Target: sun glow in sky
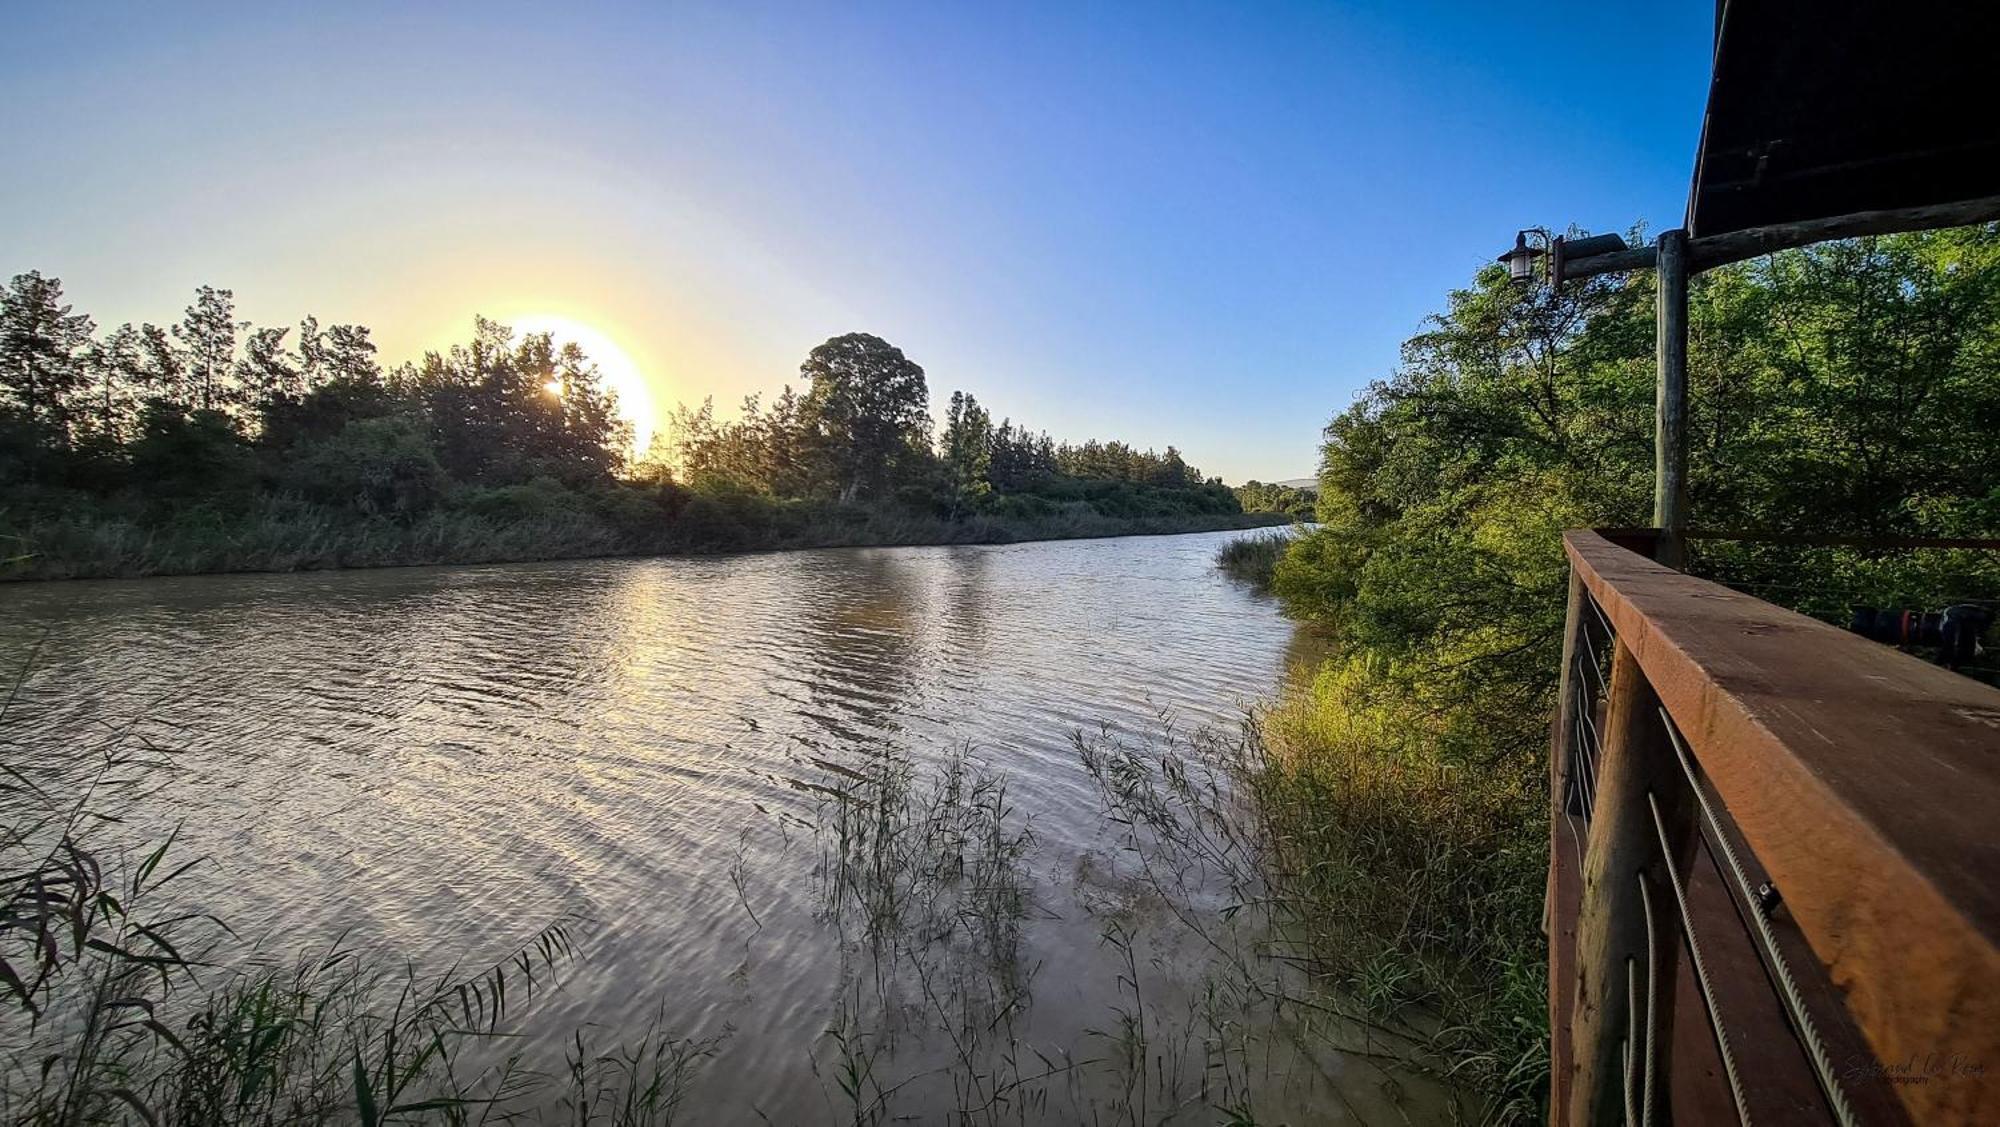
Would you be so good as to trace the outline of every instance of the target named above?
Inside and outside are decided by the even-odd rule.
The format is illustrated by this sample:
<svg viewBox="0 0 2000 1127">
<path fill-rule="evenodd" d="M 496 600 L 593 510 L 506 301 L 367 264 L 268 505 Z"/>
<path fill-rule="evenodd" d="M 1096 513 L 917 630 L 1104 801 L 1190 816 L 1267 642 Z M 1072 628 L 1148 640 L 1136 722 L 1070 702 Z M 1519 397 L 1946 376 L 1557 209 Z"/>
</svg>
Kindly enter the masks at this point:
<svg viewBox="0 0 2000 1127">
<path fill-rule="evenodd" d="M 935 414 L 954 390 L 1055 437 L 1178 446 L 1192 464 L 1233 481 L 1310 475 L 1326 420 L 1398 365 L 1399 346 L 1525 226 L 1666 227 L 1680 220 L 1706 88 L 1713 4 L 1370 0 L 1325 3 L 1061 4 L 603 2 L 554 6 L 510 0 L 423 3 L 119 5 L 83 1 L 12 7 L 1 43 L 0 276 L 39 268 L 101 325 L 174 322 L 202 283 L 235 290 L 238 316 L 259 326 L 296 326 L 302 316 L 370 326 L 389 364 L 468 338 L 475 313 L 520 327 L 554 313 L 602 367 L 641 430 L 710 395 L 726 417 L 746 394 L 776 395 L 815 345 L 847 331 L 879 334 L 926 368 Z M 1560 43 L 1563 67 L 1521 66 Z"/>
<path fill-rule="evenodd" d="M 515 332 L 517 337 L 543 333 L 550 334 L 556 347 L 575 343 L 594 363 L 605 386 L 616 395 L 619 414 L 633 427 L 633 455 L 643 455 L 651 444 L 659 416 L 657 404 L 646 376 L 628 353 L 608 335 L 591 326 L 567 317 L 537 314 L 512 318 L 506 322 Z M 552 394 L 560 394 L 560 385 L 552 383 L 549 388 Z"/>
</svg>

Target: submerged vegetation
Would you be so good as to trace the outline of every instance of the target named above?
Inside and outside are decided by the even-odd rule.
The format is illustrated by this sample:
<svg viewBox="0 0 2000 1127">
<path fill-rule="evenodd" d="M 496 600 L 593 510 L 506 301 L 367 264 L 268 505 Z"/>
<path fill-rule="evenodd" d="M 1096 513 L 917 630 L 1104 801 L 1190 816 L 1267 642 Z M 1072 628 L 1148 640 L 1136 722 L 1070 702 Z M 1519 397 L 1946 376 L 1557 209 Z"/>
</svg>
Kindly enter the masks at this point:
<svg viewBox="0 0 2000 1127">
<path fill-rule="evenodd" d="M 1066 1044 L 1030 1035 L 1040 957 L 1026 949 L 1025 928 L 1058 917 L 1036 897 L 1037 834 L 1009 797 L 1007 776 L 957 748 L 921 766 L 890 752 L 851 765 L 813 757 L 792 785 L 816 797 L 807 830 L 818 927 L 846 959 L 826 1026 L 809 1051 L 829 1122 L 874 1125 L 923 1117 L 961 1125 L 1046 1122 L 1258 1124 L 1275 1109 L 1339 1100 L 1351 1112 L 1399 1105 L 1426 1070 L 1416 1035 L 1319 1000 L 1284 957 L 1279 914 L 1262 894 L 1262 837 L 1230 797 L 1242 743 L 1205 734 L 1125 741 L 1108 731 L 1076 736 L 1076 750 L 1119 834 L 1079 901 L 1118 982 L 1099 1020 Z M 0 855 L 1 1044 L 0 1109 L 11 1123 L 68 1127 L 99 1124 L 548 1123 L 634 1127 L 759 1116 L 759 1108 L 704 1103 L 702 1077 L 728 1052 L 728 1036 L 686 1037 L 669 999 L 639 1029 L 577 1027 L 560 1040 L 524 1036 L 534 1014 L 591 946 L 590 921 L 558 919 L 488 965 L 430 971 L 347 941 L 293 955 L 250 948 L 220 920 L 191 909 L 208 866 L 176 858 L 174 837 L 143 852 L 126 848 L 120 817 L 174 771 L 171 755 L 116 737 L 86 756 L 16 755 L 0 788 L 8 817 Z M 730 873 L 751 932 L 763 930 L 740 870 Z M 1354 1060 L 1369 1076 L 1345 1082 L 1329 1071 L 1336 1057 Z"/>
<path fill-rule="evenodd" d="M 1417 1015 L 1435 1024 L 1428 1045 L 1504 1119 L 1536 1120 L 1546 1089 L 1546 944 L 1539 928 L 1547 857 L 1547 723 L 1558 671 L 1567 569 L 1559 537 L 1564 528 L 1647 524 L 1652 468 L 1654 287 L 1645 272 L 1524 295 L 1489 267 L 1405 346 L 1403 365 L 1327 426 L 1315 528 L 1292 541 L 1275 564 L 1272 586 L 1291 613 L 1325 632 L 1335 651 L 1308 685 L 1290 690 L 1263 715 L 1264 752 L 1245 775 L 1269 834 L 1273 896 L 1296 907 L 1296 933 L 1323 986 L 1382 1015 Z M 2000 230 L 2000 226 L 1817 245 L 1700 275 L 1691 297 L 1690 511 L 1703 527 L 1872 535 L 1994 536 L 2000 522 Z M 1958 551 L 1899 552 L 1701 542 L 1690 567 L 1775 601 L 1838 620 L 1852 601 L 1923 609 L 2000 598 L 2000 553 Z M 1231 554 L 1236 567 L 1261 553 L 1253 544 Z"/>
<path fill-rule="evenodd" d="M 190 908 L 180 888 L 199 866 L 174 855 L 174 835 L 141 851 L 116 835 L 122 816 L 173 770 L 170 754 L 115 733 L 99 746 L 59 753 L 11 742 L 0 793 L 7 814 L 0 840 L 0 1043 L 6 1051 L 0 1106 L 8 1122 L 43 1127 L 135 1122 L 184 1125 L 410 1121 L 483 1122 L 512 1105 L 532 1102 L 564 1109 L 565 1122 L 671 1124 L 688 1067 L 700 1049 L 648 1028 L 617 1052 L 590 1050 L 579 1036 L 562 1071 L 530 1072 L 516 1056 L 466 1072 L 468 1060 L 494 1051 L 509 1020 L 549 985 L 551 976 L 576 954 L 571 921 L 556 921 L 484 968 L 454 967 L 433 975 L 366 956 L 340 943 L 285 959 L 221 965 L 234 939 L 225 922 Z"/>
<path fill-rule="evenodd" d="M 1061 443 L 990 415 L 969 396 L 953 393 L 943 434 L 934 443 L 925 371 L 888 343 L 865 333 L 837 337 L 812 350 L 801 368 L 805 391 L 785 390 L 768 410 L 752 396 L 737 420 L 718 423 L 711 404 L 676 412 L 671 433 L 635 462 L 616 398 L 579 347 L 477 318 L 470 342 L 384 369 L 366 327 L 349 325 L 254 328 L 236 320 L 232 292 L 203 286 L 178 325 L 122 326 L 105 333 L 64 301 L 60 281 L 30 270 L 0 290 L 0 578 L 53 578 L 439 563 L 858 544 L 957 543 L 1242 527 L 1276 519 L 1246 515 L 1232 491 L 1188 466 L 1172 446 L 1163 455 L 1115 442 Z"/>
</svg>

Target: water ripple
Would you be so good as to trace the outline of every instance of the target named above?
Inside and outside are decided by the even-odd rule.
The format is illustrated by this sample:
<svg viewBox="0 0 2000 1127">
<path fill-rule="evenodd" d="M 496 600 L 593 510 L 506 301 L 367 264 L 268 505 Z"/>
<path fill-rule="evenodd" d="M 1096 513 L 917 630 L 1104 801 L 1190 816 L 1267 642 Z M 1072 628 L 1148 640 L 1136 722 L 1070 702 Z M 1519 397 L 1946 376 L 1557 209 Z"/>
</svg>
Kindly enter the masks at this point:
<svg viewBox="0 0 2000 1127">
<path fill-rule="evenodd" d="M 6 735 L 56 749 L 134 726 L 182 752 L 183 769 L 134 819 L 141 830 L 183 823 L 186 849 L 215 858 L 210 909 L 275 949 L 333 939 L 467 959 L 496 955 L 565 912 L 587 915 L 598 927 L 549 1020 L 638 1023 L 667 998 L 689 1035 L 736 1030 L 731 1068 L 774 1115 L 789 1106 L 770 1091 L 819 1091 L 809 1071 L 810 1045 L 825 1026 L 847 955 L 826 933 L 809 897 L 810 846 L 778 831 L 810 816 L 816 796 L 791 785 L 813 764 L 860 764 L 889 749 L 922 762 L 960 745 L 1012 778 L 1009 799 L 1032 817 L 1045 875 L 1079 871 L 1102 837 L 1095 797 L 1070 745 L 1075 729 L 1233 722 L 1276 678 L 1292 632 L 1270 605 L 1213 572 L 1221 534 L 1009 546 L 823 551 L 709 560 L 647 560 L 50 585 L 0 590 L 0 658 L 14 669 L 46 633 Z M 1066 940 L 1033 956 L 1059 975 L 1103 974 L 1091 951 Z"/>
</svg>

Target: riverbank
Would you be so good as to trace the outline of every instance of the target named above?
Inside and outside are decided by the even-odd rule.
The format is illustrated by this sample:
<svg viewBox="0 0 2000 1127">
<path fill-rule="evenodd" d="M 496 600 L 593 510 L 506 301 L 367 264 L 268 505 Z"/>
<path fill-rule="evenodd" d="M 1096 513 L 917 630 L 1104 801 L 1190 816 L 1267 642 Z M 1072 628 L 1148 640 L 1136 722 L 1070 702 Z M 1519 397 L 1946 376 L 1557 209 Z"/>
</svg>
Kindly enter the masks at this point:
<svg viewBox="0 0 2000 1127">
<path fill-rule="evenodd" d="M 1481 708 L 1452 693 L 1427 692 L 1428 681 L 1369 642 L 1364 626 L 1301 615 L 1300 589 L 1325 558 L 1311 554 L 1322 542 L 1264 533 L 1230 540 L 1216 551 L 1217 569 L 1262 592 L 1277 588 L 1288 610 L 1325 643 L 1326 652 L 1295 671 L 1259 715 L 1233 773 L 1243 783 L 1264 849 L 1260 870 L 1270 911 L 1329 1005 L 1349 1005 L 1404 1036 L 1396 1055 L 1443 1071 L 1496 1122 L 1528 1122 L 1541 1115 L 1547 1084 L 1547 951 L 1541 929 L 1547 800 L 1541 707 Z"/>
<path fill-rule="evenodd" d="M 1288 523 L 1284 514 L 1195 512 L 1120 515 L 1080 502 L 946 519 L 896 508 L 784 502 L 761 498 L 696 498 L 669 517 L 650 505 L 639 511 L 608 504 L 585 506 L 516 506 L 521 511 L 439 510 L 413 520 L 358 516 L 285 498 L 268 498 L 236 514 L 200 508 L 157 523 L 98 511 L 0 525 L 6 556 L 0 563 L 0 582 L 321 570 L 671 555 L 701 555 L 839 547 L 987 544 L 1252 529 Z"/>
</svg>

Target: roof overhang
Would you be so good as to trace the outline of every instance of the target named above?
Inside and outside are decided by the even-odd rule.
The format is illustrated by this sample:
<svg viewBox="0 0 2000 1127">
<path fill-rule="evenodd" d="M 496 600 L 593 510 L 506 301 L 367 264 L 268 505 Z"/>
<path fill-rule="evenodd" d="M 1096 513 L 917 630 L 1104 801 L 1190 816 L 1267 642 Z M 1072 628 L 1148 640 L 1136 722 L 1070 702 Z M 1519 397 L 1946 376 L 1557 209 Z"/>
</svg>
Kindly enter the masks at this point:
<svg viewBox="0 0 2000 1127">
<path fill-rule="evenodd" d="M 2000 3 L 1983 0 L 1718 0 L 1713 72 L 1688 207 L 1687 230 L 1696 239 L 1865 213 L 1905 212 L 2000 196 Z"/>
</svg>

